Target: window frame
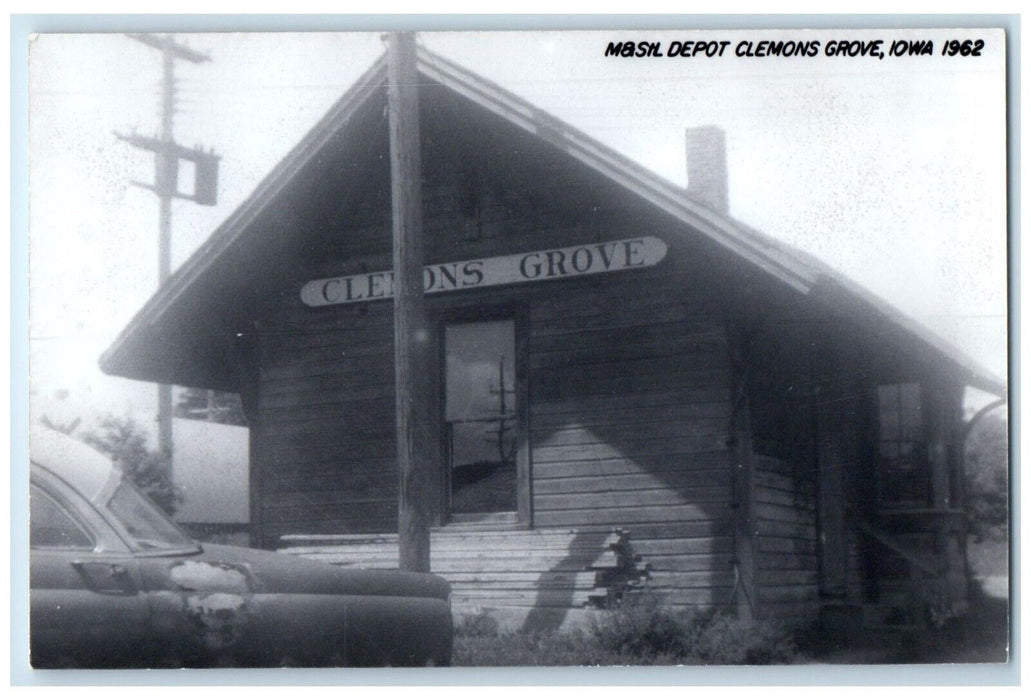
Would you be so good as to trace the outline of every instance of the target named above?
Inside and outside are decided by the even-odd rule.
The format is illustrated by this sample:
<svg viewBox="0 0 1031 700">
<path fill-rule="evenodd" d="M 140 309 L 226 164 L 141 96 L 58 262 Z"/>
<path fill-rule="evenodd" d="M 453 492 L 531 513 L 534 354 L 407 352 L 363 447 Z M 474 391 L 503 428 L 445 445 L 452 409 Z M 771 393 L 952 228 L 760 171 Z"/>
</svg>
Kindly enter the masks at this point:
<svg viewBox="0 0 1031 700">
<path fill-rule="evenodd" d="M 30 506 L 30 551 L 53 551 L 84 552 L 94 552 L 99 550 L 100 539 L 94 531 L 69 505 L 65 500 L 37 481 L 33 480 L 30 484 L 29 502 Z M 37 493 L 47 500 L 75 526 L 88 539 L 89 545 L 74 546 L 70 545 L 42 545 L 33 543 L 31 534 L 34 511 L 33 506 L 33 499 Z"/>
<path fill-rule="evenodd" d="M 933 479 L 932 466 L 928 450 L 928 440 L 926 420 L 926 391 L 921 381 L 899 381 L 879 383 L 874 387 L 875 428 L 876 500 L 879 508 L 888 509 L 912 510 L 931 507 L 933 503 Z M 887 389 L 894 390 L 895 436 L 889 437 L 884 436 L 886 417 L 883 410 L 882 392 Z M 906 474 L 909 480 L 918 481 L 922 488 L 922 497 L 911 498 L 903 492 L 904 486 L 894 482 L 900 479 L 892 474 Z M 894 445 L 900 465 L 904 445 L 909 446 L 911 456 L 907 461 L 909 468 L 893 467 L 887 462 L 893 458 L 884 448 L 888 445 Z M 903 415 L 907 408 L 915 410 L 915 435 L 906 438 L 904 428 L 908 418 L 914 417 Z M 906 386 L 916 387 L 916 398 L 915 407 L 907 407 L 903 397 L 903 391 Z"/>
</svg>

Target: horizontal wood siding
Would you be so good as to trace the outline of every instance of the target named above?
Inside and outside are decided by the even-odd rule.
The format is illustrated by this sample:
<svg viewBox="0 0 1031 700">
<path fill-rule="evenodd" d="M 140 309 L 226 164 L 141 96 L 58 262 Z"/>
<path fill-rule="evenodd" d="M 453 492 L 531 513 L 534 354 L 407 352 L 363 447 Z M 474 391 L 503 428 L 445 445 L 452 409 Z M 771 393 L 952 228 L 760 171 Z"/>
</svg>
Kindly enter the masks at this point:
<svg viewBox="0 0 1031 700">
<path fill-rule="evenodd" d="M 819 609 L 819 578 L 815 484 L 811 478 L 805 478 L 787 462 L 769 456 L 755 455 L 754 488 L 756 540 L 756 587 L 759 613 L 762 618 L 806 623 L 814 619 Z"/>
<path fill-rule="evenodd" d="M 437 528 L 431 534 L 431 570 L 452 583 L 452 605 L 459 614 L 478 608 L 534 608 L 559 609 L 582 608 L 605 599 L 613 582 L 626 574 L 627 563 L 619 554 L 619 545 L 626 540 L 622 534 L 607 528 L 547 529 L 495 531 L 479 531 L 469 526 Z M 396 569 L 398 565 L 397 535 L 335 537 L 321 540 L 311 537 L 288 537 L 280 551 L 323 561 L 341 567 Z"/>
<path fill-rule="evenodd" d="M 730 370 L 726 334 L 719 315 L 703 297 L 691 298 L 680 281 L 657 273 L 633 284 L 600 286 L 577 293 L 555 294 L 533 307 L 531 319 L 530 372 L 534 523 L 541 527 L 615 526 L 629 529 L 633 549 L 649 567 L 649 587 L 674 606 L 708 606 L 725 603 L 733 594 L 732 457 L 728 447 L 731 411 Z"/>
<path fill-rule="evenodd" d="M 267 321 L 262 337 L 260 408 L 263 420 L 263 450 L 259 462 L 263 487 L 261 510 L 265 543 L 274 545 L 282 534 L 299 532 L 320 533 L 393 532 L 396 528 L 397 494 L 394 423 L 392 321 L 390 306 L 368 306 L 364 309 L 332 308 L 315 314 L 292 299 L 283 303 Z"/>
</svg>

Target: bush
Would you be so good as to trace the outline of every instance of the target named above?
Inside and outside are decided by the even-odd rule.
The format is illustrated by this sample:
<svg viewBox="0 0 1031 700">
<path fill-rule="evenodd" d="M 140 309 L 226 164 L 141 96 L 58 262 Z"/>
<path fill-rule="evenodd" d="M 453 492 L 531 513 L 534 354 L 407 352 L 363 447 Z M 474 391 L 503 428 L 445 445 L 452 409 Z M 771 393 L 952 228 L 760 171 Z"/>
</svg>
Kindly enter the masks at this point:
<svg viewBox="0 0 1031 700">
<path fill-rule="evenodd" d="M 697 615 L 671 610 L 655 595 L 644 594 L 625 597 L 618 607 L 606 612 L 601 618 L 592 621 L 592 633 L 601 647 L 622 654 L 643 657 L 659 655 L 677 657 L 684 655 L 694 644 L 698 629 Z"/>
<path fill-rule="evenodd" d="M 800 655 L 793 633 L 780 624 L 766 621 L 750 622 L 737 619 L 729 615 L 720 613 L 712 615 L 706 620 L 695 640 L 695 646 L 689 650 L 689 656 L 700 663 L 733 665 L 748 664 L 752 665 L 796 662 Z"/>
<path fill-rule="evenodd" d="M 476 638 L 491 637 L 497 637 L 499 633 L 499 623 L 488 612 L 483 611 L 476 613 L 464 616 L 459 622 L 455 629 L 455 633 L 456 637 Z"/>
<path fill-rule="evenodd" d="M 739 664 L 789 663 L 799 659 L 800 653 L 792 632 L 783 626 L 772 622 L 742 621 L 731 615 L 710 610 L 701 612 L 679 611 L 666 606 L 657 596 L 646 594 L 625 599 L 620 607 L 611 611 L 593 625 L 593 634 L 600 646 L 609 650 L 658 663 Z"/>
<path fill-rule="evenodd" d="M 978 541 L 1006 541 L 1009 521 L 1008 476 L 1009 467 L 1008 452 L 1008 425 L 1005 418 L 990 413 L 976 424 L 966 440 L 966 483 L 968 510 L 970 514 L 971 530 Z"/>
<path fill-rule="evenodd" d="M 84 441 L 113 459 L 124 473 L 148 496 L 169 515 L 173 515 L 181 502 L 181 495 L 169 478 L 172 455 L 148 450 L 146 432 L 130 417 L 107 416 L 101 423 L 99 429 L 83 435 Z"/>
</svg>

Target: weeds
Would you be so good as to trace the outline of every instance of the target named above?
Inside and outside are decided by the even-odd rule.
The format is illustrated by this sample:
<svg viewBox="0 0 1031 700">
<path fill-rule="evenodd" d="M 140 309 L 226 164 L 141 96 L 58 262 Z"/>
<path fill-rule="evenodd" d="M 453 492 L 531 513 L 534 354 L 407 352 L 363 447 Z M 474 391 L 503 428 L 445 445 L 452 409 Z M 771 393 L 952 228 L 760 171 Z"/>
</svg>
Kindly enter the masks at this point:
<svg viewBox="0 0 1031 700">
<path fill-rule="evenodd" d="M 456 636 L 453 659 L 454 666 L 518 666 L 523 667 L 546 666 L 610 666 L 646 663 L 602 648 L 585 632 L 577 630 L 572 632 L 554 633 L 536 633 L 518 632 L 500 633 L 494 636 L 474 637 Z"/>
<path fill-rule="evenodd" d="M 762 664 L 789 663 L 799 660 L 800 653 L 792 632 L 783 626 L 772 622 L 742 621 L 731 615 L 713 610 L 700 611 L 679 611 L 666 606 L 657 596 L 647 594 L 624 600 L 621 606 L 594 623 L 593 634 L 603 647 L 645 658 L 656 657 L 673 657 L 677 663 L 694 664 Z"/>
<path fill-rule="evenodd" d="M 455 631 L 455 636 L 461 638 L 473 638 L 496 637 L 499 633 L 499 624 L 488 612 L 480 611 L 480 612 L 464 616 L 457 625 Z"/>
<path fill-rule="evenodd" d="M 689 655 L 695 658 L 699 663 L 737 665 L 743 664 L 756 665 L 791 663 L 801 661 L 801 655 L 793 633 L 780 624 L 766 621 L 745 622 L 725 614 L 714 614 L 707 617 L 699 631 Z"/>
<path fill-rule="evenodd" d="M 566 666 L 711 664 L 766 664 L 798 662 L 803 659 L 792 634 L 782 626 L 766 622 L 745 622 L 726 614 L 711 611 L 697 612 L 673 609 L 654 596 L 644 595 L 624 600 L 620 607 L 603 613 L 585 630 L 555 633 L 500 633 L 497 622 L 486 613 L 465 617 L 456 628 L 454 664 L 468 666 Z"/>
<path fill-rule="evenodd" d="M 696 615 L 692 613 L 675 611 L 663 605 L 657 597 L 648 595 L 624 599 L 620 606 L 606 612 L 604 616 L 592 621 L 592 632 L 595 640 L 602 648 L 638 657 L 667 656 L 678 658 L 684 656 L 694 645 L 698 628 Z"/>
</svg>

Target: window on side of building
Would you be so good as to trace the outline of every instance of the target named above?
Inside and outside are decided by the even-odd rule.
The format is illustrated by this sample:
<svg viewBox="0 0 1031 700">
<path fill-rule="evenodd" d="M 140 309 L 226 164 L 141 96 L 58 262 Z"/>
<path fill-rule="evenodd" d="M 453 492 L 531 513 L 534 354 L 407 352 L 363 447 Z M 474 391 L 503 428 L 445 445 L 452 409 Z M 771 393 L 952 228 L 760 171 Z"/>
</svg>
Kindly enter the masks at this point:
<svg viewBox="0 0 1031 700">
<path fill-rule="evenodd" d="M 931 506 L 931 478 L 922 408 L 921 389 L 919 383 L 902 383 L 878 386 L 878 499 L 883 508 L 916 508 Z"/>
</svg>

